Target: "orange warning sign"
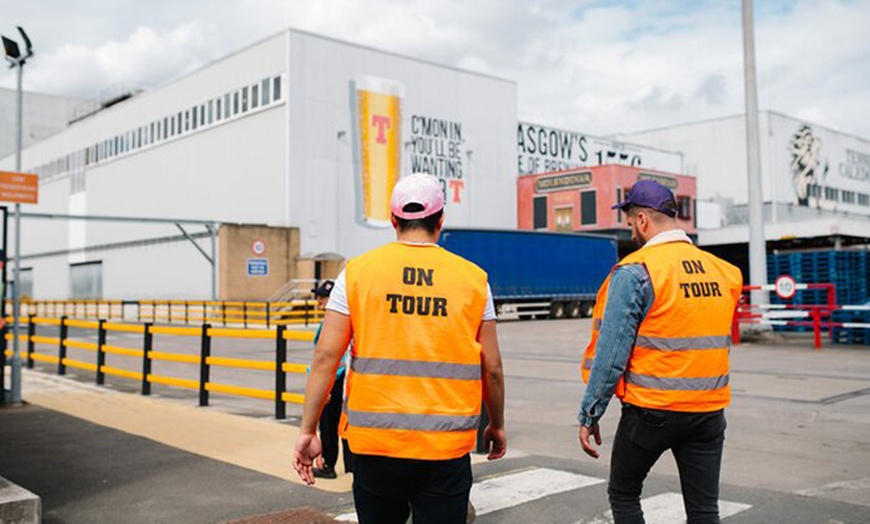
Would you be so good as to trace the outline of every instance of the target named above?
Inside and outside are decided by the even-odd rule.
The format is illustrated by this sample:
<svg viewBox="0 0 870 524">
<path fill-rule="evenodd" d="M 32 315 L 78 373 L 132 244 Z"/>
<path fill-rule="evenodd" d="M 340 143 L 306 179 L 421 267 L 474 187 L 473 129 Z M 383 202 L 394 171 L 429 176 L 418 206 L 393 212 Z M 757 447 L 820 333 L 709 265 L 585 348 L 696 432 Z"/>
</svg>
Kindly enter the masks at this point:
<svg viewBox="0 0 870 524">
<path fill-rule="evenodd" d="M 0 201 L 33 204 L 37 204 L 38 200 L 38 175 L 32 174 L 0 171 Z"/>
</svg>

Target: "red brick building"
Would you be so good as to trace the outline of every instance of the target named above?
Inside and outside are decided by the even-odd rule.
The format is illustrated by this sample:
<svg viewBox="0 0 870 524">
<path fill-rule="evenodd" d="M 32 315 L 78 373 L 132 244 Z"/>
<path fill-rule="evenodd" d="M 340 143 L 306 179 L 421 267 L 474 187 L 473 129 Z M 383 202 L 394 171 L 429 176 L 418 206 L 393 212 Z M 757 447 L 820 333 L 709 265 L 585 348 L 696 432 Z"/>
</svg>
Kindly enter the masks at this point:
<svg viewBox="0 0 870 524">
<path fill-rule="evenodd" d="M 518 228 L 567 232 L 590 232 L 612 234 L 621 240 L 631 239 L 623 212 L 610 209 L 613 204 L 623 200 L 625 193 L 638 180 L 653 179 L 670 188 L 677 198 L 678 211 L 677 220 L 678 226 L 694 237 L 696 233 L 695 218 L 696 181 L 694 177 L 619 165 L 602 165 L 518 177 Z"/>
</svg>

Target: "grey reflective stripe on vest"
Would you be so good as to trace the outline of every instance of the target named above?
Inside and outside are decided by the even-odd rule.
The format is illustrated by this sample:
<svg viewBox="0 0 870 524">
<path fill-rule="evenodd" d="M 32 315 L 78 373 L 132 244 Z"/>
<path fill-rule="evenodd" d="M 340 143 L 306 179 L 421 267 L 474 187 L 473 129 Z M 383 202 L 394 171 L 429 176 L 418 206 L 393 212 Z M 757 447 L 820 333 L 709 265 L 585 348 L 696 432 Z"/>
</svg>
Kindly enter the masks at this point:
<svg viewBox="0 0 870 524">
<path fill-rule="evenodd" d="M 714 377 L 692 378 L 658 377 L 650 375 L 629 372 L 625 374 L 626 383 L 651 389 L 664 390 L 699 391 L 715 390 L 729 385 L 729 374 Z"/>
<path fill-rule="evenodd" d="M 602 319 L 598 318 L 593 318 L 593 330 L 600 330 L 602 323 Z"/>
<path fill-rule="evenodd" d="M 670 338 L 662 337 L 650 337 L 638 335 L 636 341 L 635 346 L 668 351 L 679 351 L 705 349 L 718 349 L 730 347 L 731 339 L 730 335 L 720 336 L 677 337 Z"/>
<path fill-rule="evenodd" d="M 481 366 L 477 364 L 461 364 L 425 361 L 354 357 L 351 362 L 351 369 L 358 374 L 401 376 L 469 380 L 481 380 Z"/>
<path fill-rule="evenodd" d="M 591 370 L 593 365 L 594 359 L 595 358 L 584 358 L 583 363 L 583 369 L 587 370 Z"/>
<path fill-rule="evenodd" d="M 348 422 L 351 426 L 384 429 L 431 431 L 458 431 L 475 430 L 479 424 L 479 415 L 465 416 L 437 415 L 410 414 L 384 413 L 347 410 Z"/>
</svg>

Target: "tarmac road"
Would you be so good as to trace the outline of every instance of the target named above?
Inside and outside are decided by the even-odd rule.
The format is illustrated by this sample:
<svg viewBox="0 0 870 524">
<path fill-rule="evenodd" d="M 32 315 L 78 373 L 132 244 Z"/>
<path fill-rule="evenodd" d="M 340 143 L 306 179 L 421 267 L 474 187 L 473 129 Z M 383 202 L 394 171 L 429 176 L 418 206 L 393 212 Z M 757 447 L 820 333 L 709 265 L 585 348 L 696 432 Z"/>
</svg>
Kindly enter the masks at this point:
<svg viewBox="0 0 870 524">
<path fill-rule="evenodd" d="M 334 516 L 353 512 L 348 491 L 322 491 L 292 483 L 292 476 L 258 463 L 256 457 L 228 457 L 239 452 L 229 445 L 213 451 L 200 449 L 176 435 L 167 437 L 156 426 L 173 426 L 171 415 L 195 424 L 204 434 L 203 443 L 226 430 L 214 430 L 211 419 L 200 421 L 199 415 L 217 413 L 230 418 L 254 441 L 279 441 L 267 455 L 289 454 L 290 436 L 275 437 L 268 426 L 291 430 L 298 407 L 289 407 L 289 423 L 270 422 L 272 402 L 214 394 L 211 408 L 196 408 L 196 392 L 156 386 L 153 401 L 133 394 L 122 394 L 124 409 L 142 414 L 153 404 L 158 422 L 148 428 L 114 427 L 104 419 L 111 411 L 97 402 L 92 413 L 72 407 L 66 379 L 53 387 L 45 374 L 26 373 L 24 397 L 43 398 L 42 406 L 0 410 L 0 438 L 5 448 L 0 457 L 0 474 L 43 496 L 47 522 L 211 522 L 308 505 Z M 733 405 L 727 410 L 728 426 L 722 481 L 723 514 L 729 522 L 870 522 L 870 352 L 868 347 L 846 346 L 813 351 L 810 339 L 768 345 L 743 344 L 732 348 Z M 602 423 L 604 441 L 602 457 L 598 462 L 582 455 L 577 442 L 576 411 L 584 388 L 579 377 L 580 355 L 589 335 L 589 319 L 500 323 L 499 330 L 507 375 L 507 421 L 512 457 L 503 461 L 475 464 L 478 522 L 529 522 L 608 523 L 606 492 L 607 458 L 618 418 L 618 405 L 612 404 Z M 672 457 L 666 455 L 655 467 L 644 491 L 648 522 L 672 522 L 680 518 L 679 485 Z M 233 340 L 214 343 L 212 355 L 269 359 L 273 351 L 268 341 Z M 211 379 L 270 390 L 272 378 L 266 371 L 224 370 Z M 198 353 L 198 339 L 155 339 L 155 350 Z M 173 364 L 158 372 L 183 378 L 197 378 L 197 367 L 189 364 Z M 137 391 L 139 385 L 127 378 L 106 377 L 111 390 Z M 306 362 L 310 355 L 310 344 L 293 344 L 292 361 Z M 111 344 L 140 348 L 141 338 L 126 335 L 109 339 Z M 138 369 L 138 360 L 110 355 L 110 365 Z M 74 380 L 93 382 L 93 373 L 76 371 Z M 294 377 L 289 387 L 301 389 L 304 377 Z M 93 361 L 93 353 L 83 352 L 75 358 Z M 36 349 L 56 355 L 54 346 Z"/>
</svg>

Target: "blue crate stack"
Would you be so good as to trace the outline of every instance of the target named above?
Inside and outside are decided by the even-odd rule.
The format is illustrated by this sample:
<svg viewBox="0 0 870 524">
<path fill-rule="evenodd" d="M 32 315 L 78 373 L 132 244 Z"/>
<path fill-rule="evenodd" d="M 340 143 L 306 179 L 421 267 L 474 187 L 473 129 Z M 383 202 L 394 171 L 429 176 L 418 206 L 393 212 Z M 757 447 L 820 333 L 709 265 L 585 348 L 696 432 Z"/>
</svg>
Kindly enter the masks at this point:
<svg viewBox="0 0 870 524">
<path fill-rule="evenodd" d="M 837 303 L 843 305 L 857 305 L 867 303 L 870 299 L 870 254 L 866 251 L 827 250 L 808 252 L 782 253 L 768 255 L 768 281 L 772 283 L 781 275 L 790 275 L 799 283 L 831 283 L 835 285 Z M 794 298 L 788 301 L 780 299 L 775 294 L 771 294 L 771 303 L 787 303 L 803 305 L 827 303 L 827 292 L 823 290 L 802 290 L 797 292 Z M 839 343 L 866 344 L 870 339 L 867 329 L 834 328 L 834 340 Z M 832 321 L 868 322 L 870 315 L 865 312 L 843 312 L 835 312 Z M 778 331 L 811 331 L 812 327 L 776 326 Z"/>
</svg>

